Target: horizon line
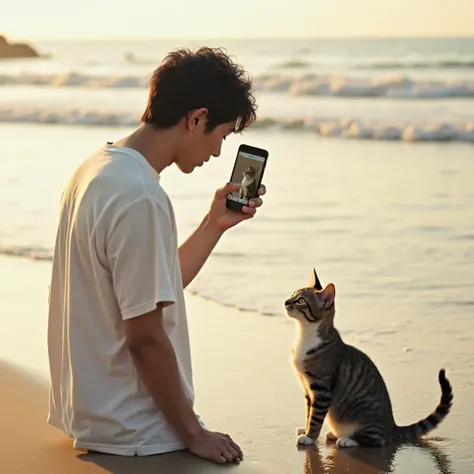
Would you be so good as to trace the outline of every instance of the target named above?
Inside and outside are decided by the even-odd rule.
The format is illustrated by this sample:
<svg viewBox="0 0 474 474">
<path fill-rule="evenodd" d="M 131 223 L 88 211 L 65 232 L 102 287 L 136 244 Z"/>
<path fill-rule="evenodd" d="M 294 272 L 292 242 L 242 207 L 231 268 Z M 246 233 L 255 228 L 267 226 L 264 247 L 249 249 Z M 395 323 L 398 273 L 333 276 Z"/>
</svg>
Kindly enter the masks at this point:
<svg viewBox="0 0 474 474">
<path fill-rule="evenodd" d="M 29 39 L 23 38 L 13 41 L 24 41 L 28 42 L 41 41 L 139 41 L 172 41 L 176 40 L 185 41 L 217 41 L 224 40 L 228 41 L 237 40 L 239 41 L 244 40 L 250 41 L 263 40 L 322 40 L 385 40 L 431 40 L 456 39 L 460 40 L 467 39 L 474 39 L 474 34 L 470 35 L 462 35 L 446 34 L 437 36 L 433 35 L 418 36 L 402 35 L 404 36 L 388 35 L 375 35 L 359 36 L 355 35 L 339 36 L 277 36 L 273 35 L 269 36 L 259 36 L 255 37 L 249 36 L 213 36 L 209 37 L 203 36 L 123 36 L 88 36 L 66 37 L 33 37 Z M 3 36 L 8 39 L 13 38 L 5 33 L 0 32 L 0 36 Z"/>
</svg>

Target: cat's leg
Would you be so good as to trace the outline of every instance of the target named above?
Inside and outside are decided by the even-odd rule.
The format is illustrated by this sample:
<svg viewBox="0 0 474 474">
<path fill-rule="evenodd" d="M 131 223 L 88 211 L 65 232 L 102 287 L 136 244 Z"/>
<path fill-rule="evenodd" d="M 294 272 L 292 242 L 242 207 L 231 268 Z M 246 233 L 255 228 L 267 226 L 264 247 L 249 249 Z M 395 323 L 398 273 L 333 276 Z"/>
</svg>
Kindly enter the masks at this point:
<svg viewBox="0 0 474 474">
<path fill-rule="evenodd" d="M 385 430 L 383 425 L 370 425 L 358 429 L 348 436 L 339 438 L 336 444 L 339 447 L 371 446 L 381 447 L 385 446 L 387 441 L 384 437 Z"/>
<path fill-rule="evenodd" d="M 332 441 L 336 441 L 338 439 L 337 437 L 332 431 L 328 430 L 325 434 L 325 440 L 328 442 Z"/>
<path fill-rule="evenodd" d="M 305 410 L 305 426 L 300 428 L 296 428 L 296 435 L 300 435 L 305 433 L 309 422 L 309 416 L 310 412 L 311 400 L 306 381 L 305 381 L 304 377 L 300 376 L 300 380 L 305 394 L 305 403 L 306 401 Z"/>
<path fill-rule="evenodd" d="M 248 188 L 248 192 L 249 198 L 253 196 L 256 196 L 256 185 L 254 181 Z"/>
<path fill-rule="evenodd" d="M 303 445 L 313 444 L 319 436 L 324 420 L 328 412 L 331 402 L 331 395 L 328 389 L 319 383 L 312 383 L 310 386 L 310 393 L 311 401 L 308 420 L 305 434 L 300 434 L 297 438 L 297 443 Z"/>
<path fill-rule="evenodd" d="M 386 441 L 382 433 L 375 427 L 369 427 L 356 431 L 347 438 L 339 438 L 337 442 L 337 447 L 367 446 L 382 447 L 386 445 Z"/>
<path fill-rule="evenodd" d="M 340 437 L 342 438 L 338 438 L 336 442 L 336 446 L 340 448 L 345 447 L 355 447 L 359 446 L 359 443 L 350 437 Z"/>
<path fill-rule="evenodd" d="M 306 410 L 305 415 L 306 424 L 305 427 L 297 428 L 296 430 L 296 434 L 299 435 L 306 433 L 307 426 L 308 426 L 310 410 L 311 403 L 311 399 L 309 395 L 305 389 Z"/>
</svg>

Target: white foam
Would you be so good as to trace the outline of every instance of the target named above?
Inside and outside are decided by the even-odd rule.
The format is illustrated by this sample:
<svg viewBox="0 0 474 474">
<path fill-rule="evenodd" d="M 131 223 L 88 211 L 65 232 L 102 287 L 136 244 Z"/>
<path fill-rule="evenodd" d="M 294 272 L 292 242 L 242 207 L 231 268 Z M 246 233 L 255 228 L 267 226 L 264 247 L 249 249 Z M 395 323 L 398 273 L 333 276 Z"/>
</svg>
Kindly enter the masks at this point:
<svg viewBox="0 0 474 474">
<path fill-rule="evenodd" d="M 24 85 L 58 87 L 79 87 L 95 89 L 106 88 L 129 88 L 148 87 L 149 83 L 149 77 L 133 76 L 102 76 L 81 74 L 72 70 L 71 72 L 60 74 L 49 74 L 51 75 L 23 73 L 15 75 L 10 75 L 4 74 L 0 75 L 0 85 Z"/>
<path fill-rule="evenodd" d="M 358 119 L 353 118 L 328 119 L 312 117 L 283 118 L 279 117 L 260 117 L 252 127 L 257 129 L 278 128 L 285 130 L 304 130 L 316 133 L 323 137 L 337 137 L 347 139 L 385 140 L 401 140 L 410 142 L 433 141 L 474 142 L 474 121 L 463 121 L 456 123 L 418 122 Z M 68 109 L 48 109 L 29 107 L 13 107 L 0 110 L 0 122 L 82 125 L 93 126 L 106 126 L 110 127 L 121 126 L 131 127 L 138 126 L 140 122 L 140 115 L 129 112 L 117 112 L 74 108 Z"/>
<path fill-rule="evenodd" d="M 474 98 L 474 81 L 446 80 L 412 80 L 403 75 L 387 76 L 367 79 L 363 78 L 353 78 L 341 75 L 329 75 L 312 77 L 308 76 L 300 78 L 267 77 L 255 78 L 254 83 L 255 89 L 261 91 L 276 91 L 287 92 L 293 95 L 331 96 L 336 97 L 371 97 L 375 98 L 384 97 L 395 99 L 418 98 L 423 99 L 430 98 L 435 99 L 455 97 Z"/>
<path fill-rule="evenodd" d="M 116 112 L 75 108 L 65 109 L 47 109 L 31 107 L 14 107 L 12 108 L 0 109 L 0 122 L 41 123 L 49 123 L 79 125 L 102 126 L 137 126 L 140 122 L 140 117 L 134 115 L 126 112 Z"/>
<path fill-rule="evenodd" d="M 0 255 L 3 255 L 17 257 L 21 257 L 33 260 L 42 260 L 51 261 L 53 257 L 52 256 L 52 250 L 43 248 L 24 247 L 18 246 L 0 246 Z"/>
<path fill-rule="evenodd" d="M 437 98 L 462 97 L 467 98 L 474 97 L 474 81 L 450 80 L 413 80 L 403 75 L 393 75 L 370 78 L 349 77 L 344 75 L 334 74 L 327 75 L 303 75 L 299 77 L 288 77 L 280 75 L 263 75 L 254 79 L 254 88 L 259 91 L 281 92 L 299 96 L 303 95 L 345 97 L 386 97 L 394 99 L 419 98 Z M 33 74 L 25 73 L 0 75 L 0 85 L 18 85 L 45 86 L 53 88 L 64 87 L 78 87 L 94 89 L 109 88 L 147 88 L 149 84 L 149 76 L 103 76 L 82 74 L 74 71 L 61 74 Z"/>
</svg>

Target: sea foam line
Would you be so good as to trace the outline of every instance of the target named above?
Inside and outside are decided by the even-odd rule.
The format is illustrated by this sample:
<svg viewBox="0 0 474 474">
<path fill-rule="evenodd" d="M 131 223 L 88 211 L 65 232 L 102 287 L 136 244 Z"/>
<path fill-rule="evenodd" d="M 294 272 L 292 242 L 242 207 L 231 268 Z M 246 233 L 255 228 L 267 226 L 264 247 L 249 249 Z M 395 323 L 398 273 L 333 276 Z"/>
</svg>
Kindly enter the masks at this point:
<svg viewBox="0 0 474 474">
<path fill-rule="evenodd" d="M 415 80 L 401 74 L 369 78 L 350 77 L 339 74 L 318 75 L 308 74 L 297 77 L 275 74 L 254 77 L 253 84 L 256 91 L 278 92 L 290 94 L 295 96 L 306 95 L 332 97 L 361 97 L 403 99 L 411 98 L 426 99 L 438 99 L 458 97 L 465 98 L 474 98 L 474 80 Z M 78 87 L 90 89 L 125 88 L 147 88 L 149 84 L 149 76 L 100 76 L 83 74 L 76 72 L 69 72 L 61 74 L 0 74 L 0 85 L 7 86 L 27 85 L 32 86 L 43 86 L 52 88 L 69 87 Z"/>
<path fill-rule="evenodd" d="M 300 130 L 316 133 L 323 137 L 337 137 L 345 139 L 385 140 L 406 141 L 410 142 L 431 141 L 463 142 L 474 143 L 474 121 L 462 121 L 458 123 L 401 121 L 393 122 L 385 120 L 371 120 L 355 118 L 346 118 L 332 119 L 308 117 L 293 118 L 261 117 L 252 125 L 252 129 L 259 129 L 278 128 L 284 130 Z M 14 107 L 10 108 L 0 109 L 0 123 L 66 124 L 71 125 L 98 126 L 117 127 L 115 126 L 134 127 L 140 125 L 140 117 L 135 114 L 124 112 L 115 112 L 85 109 L 51 109 Z"/>
<path fill-rule="evenodd" d="M 53 250 L 39 247 L 33 247 L 11 246 L 0 245 L 0 255 L 15 257 L 19 257 L 26 258 L 32 260 L 39 260 L 52 261 L 53 257 Z"/>
</svg>

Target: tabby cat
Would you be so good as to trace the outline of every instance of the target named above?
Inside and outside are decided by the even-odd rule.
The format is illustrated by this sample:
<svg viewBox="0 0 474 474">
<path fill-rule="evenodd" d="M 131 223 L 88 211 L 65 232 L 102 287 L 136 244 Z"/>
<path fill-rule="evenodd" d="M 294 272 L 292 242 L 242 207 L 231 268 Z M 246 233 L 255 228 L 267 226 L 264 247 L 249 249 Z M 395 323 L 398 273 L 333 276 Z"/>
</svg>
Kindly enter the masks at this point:
<svg viewBox="0 0 474 474">
<path fill-rule="evenodd" d="M 243 172 L 243 177 L 242 181 L 239 195 L 240 199 L 250 200 L 251 198 L 256 197 L 257 189 L 256 177 L 259 167 L 248 166 Z"/>
<path fill-rule="evenodd" d="M 439 370 L 439 382 L 442 394 L 438 406 L 428 417 L 409 426 L 397 426 L 394 420 L 390 398 L 384 381 L 376 366 L 368 356 L 356 348 L 344 342 L 334 325 L 335 305 L 335 287 L 331 282 L 323 289 L 315 270 L 309 287 L 298 289 L 285 303 L 286 313 L 297 322 L 297 336 L 292 352 L 293 363 L 304 389 L 306 401 L 306 426 L 297 430 L 297 443 L 301 445 L 313 444 L 319 436 L 323 422 L 327 418 L 330 430 L 325 435 L 327 441 L 336 441 L 337 447 L 370 446 L 384 446 L 389 443 L 414 440 L 436 428 L 451 410 L 453 396 L 451 385 L 446 378 L 444 369 Z"/>
</svg>

